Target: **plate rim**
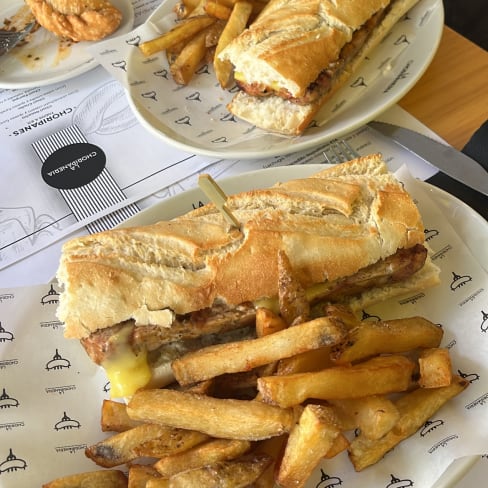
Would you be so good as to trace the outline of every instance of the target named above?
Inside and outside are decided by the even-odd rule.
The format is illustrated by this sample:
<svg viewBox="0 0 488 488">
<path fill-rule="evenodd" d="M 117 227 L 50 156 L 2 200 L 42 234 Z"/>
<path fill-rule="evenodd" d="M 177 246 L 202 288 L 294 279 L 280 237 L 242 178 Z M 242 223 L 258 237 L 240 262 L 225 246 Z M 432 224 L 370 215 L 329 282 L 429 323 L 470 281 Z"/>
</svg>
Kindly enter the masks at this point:
<svg viewBox="0 0 488 488">
<path fill-rule="evenodd" d="M 127 94 L 128 103 L 139 122 L 148 131 L 165 142 L 185 152 L 192 153 L 208 157 L 232 159 L 256 159 L 284 155 L 318 146 L 358 128 L 376 117 L 396 103 L 412 88 L 425 72 L 431 63 L 439 47 L 444 23 L 444 9 L 442 0 L 434 0 L 432 16 L 435 23 L 432 27 L 434 44 L 431 50 L 424 54 L 423 63 L 410 79 L 383 104 L 378 104 L 364 111 L 362 116 L 328 134 L 320 132 L 316 136 L 307 140 L 299 136 L 278 136 L 291 142 L 284 147 L 275 143 L 271 148 L 263 149 L 235 149 L 231 147 L 221 150 L 214 150 L 207 145 L 203 146 L 192 140 L 172 135 L 173 131 L 135 100 L 129 87 Z M 163 2 L 149 18 L 157 18 L 170 0 L 163 0 Z M 130 67 L 130 56 L 127 63 Z M 330 123 L 334 126 L 333 118 Z M 352 107 L 358 104 L 357 100 Z M 329 123 L 323 126 L 328 127 Z"/>
</svg>

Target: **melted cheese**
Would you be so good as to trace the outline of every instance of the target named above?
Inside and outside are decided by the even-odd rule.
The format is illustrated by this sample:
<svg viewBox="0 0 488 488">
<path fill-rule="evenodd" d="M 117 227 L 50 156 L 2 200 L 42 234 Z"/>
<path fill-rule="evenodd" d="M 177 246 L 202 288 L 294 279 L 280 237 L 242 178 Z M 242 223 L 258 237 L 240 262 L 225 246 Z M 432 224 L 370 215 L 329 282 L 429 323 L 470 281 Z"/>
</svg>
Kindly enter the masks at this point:
<svg viewBox="0 0 488 488">
<path fill-rule="evenodd" d="M 149 383 L 152 375 L 151 370 L 148 364 L 146 351 L 142 351 L 137 354 L 134 352 L 129 342 L 130 328 L 125 328 L 116 336 L 114 336 L 113 345 L 115 352 L 110 358 L 102 363 L 102 366 L 105 370 L 111 385 L 110 392 L 112 398 L 118 398 L 130 396 L 134 394 L 136 390 L 145 386 Z"/>
</svg>

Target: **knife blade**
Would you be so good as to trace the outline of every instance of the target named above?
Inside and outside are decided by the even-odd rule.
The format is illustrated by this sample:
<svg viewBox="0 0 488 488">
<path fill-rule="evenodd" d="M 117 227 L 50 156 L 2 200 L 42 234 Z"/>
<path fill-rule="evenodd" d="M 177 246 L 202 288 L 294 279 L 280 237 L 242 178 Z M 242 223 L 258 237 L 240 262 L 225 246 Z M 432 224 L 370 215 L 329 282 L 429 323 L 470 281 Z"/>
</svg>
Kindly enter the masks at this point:
<svg viewBox="0 0 488 488">
<path fill-rule="evenodd" d="M 427 163 L 451 177 L 488 197 L 488 173 L 479 163 L 452 147 L 441 143 L 427 136 L 409 129 L 378 121 L 371 121 L 367 125 L 372 129 L 391 139 L 398 144 L 413 154 L 419 157 Z"/>
</svg>

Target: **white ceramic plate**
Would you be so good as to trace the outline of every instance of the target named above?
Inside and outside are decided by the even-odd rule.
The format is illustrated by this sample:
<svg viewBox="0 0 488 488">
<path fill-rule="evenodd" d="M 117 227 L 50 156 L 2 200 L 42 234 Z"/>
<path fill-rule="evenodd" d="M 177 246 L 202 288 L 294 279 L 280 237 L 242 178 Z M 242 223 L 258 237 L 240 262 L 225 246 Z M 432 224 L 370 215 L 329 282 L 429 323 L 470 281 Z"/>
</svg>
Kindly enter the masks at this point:
<svg viewBox="0 0 488 488">
<path fill-rule="evenodd" d="M 350 84 L 339 91 L 321 111 L 314 124 L 299 137 L 286 137 L 265 132 L 231 116 L 226 109 L 226 104 L 233 95 L 221 89 L 216 82 L 211 66 L 204 66 L 186 87 L 176 85 L 169 74 L 164 53 L 145 59 L 138 50 L 133 50 L 128 60 L 129 102 L 140 122 L 152 133 L 182 150 L 213 157 L 224 158 L 254 159 L 290 153 L 312 147 L 348 132 L 366 123 L 400 99 L 418 80 L 430 63 L 437 49 L 442 33 L 444 14 L 442 0 L 421 0 L 404 19 L 400 20 L 387 37 L 364 63 Z M 172 24 L 171 12 L 175 0 L 166 0 L 145 23 L 154 27 L 153 36 L 168 29 Z"/>
<path fill-rule="evenodd" d="M 85 49 L 87 42 L 73 43 L 69 44 L 44 29 L 40 28 L 30 36 L 26 44 L 17 47 L 9 53 L 0 58 L 0 88 L 14 89 L 36 87 L 66 80 L 84 73 L 98 65 L 97 61 Z M 131 0 L 112 0 L 113 5 L 117 7 L 124 15 L 120 26 L 112 36 L 116 36 L 131 30 L 134 22 L 134 14 Z M 0 0 L 0 20 L 8 19 L 15 15 L 25 4 L 22 0 Z"/>
<path fill-rule="evenodd" d="M 463 202 L 446 192 L 434 186 L 424 183 L 430 193 L 431 198 L 440 205 L 446 218 L 450 221 L 460 236 L 480 263 L 488 263 L 488 248 L 485 244 L 488 240 L 488 223 L 477 213 Z M 267 187 L 277 182 L 307 176 L 325 168 L 326 165 L 312 165 L 291 166 L 277 167 L 242 174 L 218 181 L 225 193 L 230 194 L 248 190 L 258 187 Z M 146 225 L 162 220 L 171 219 L 193 209 L 200 201 L 208 201 L 199 188 L 195 188 L 177 195 L 143 211 L 134 217 L 124 222 L 123 227 L 137 225 Z M 455 488 L 456 483 L 468 472 L 478 459 L 476 456 L 459 459 L 453 462 L 432 488 Z"/>
</svg>

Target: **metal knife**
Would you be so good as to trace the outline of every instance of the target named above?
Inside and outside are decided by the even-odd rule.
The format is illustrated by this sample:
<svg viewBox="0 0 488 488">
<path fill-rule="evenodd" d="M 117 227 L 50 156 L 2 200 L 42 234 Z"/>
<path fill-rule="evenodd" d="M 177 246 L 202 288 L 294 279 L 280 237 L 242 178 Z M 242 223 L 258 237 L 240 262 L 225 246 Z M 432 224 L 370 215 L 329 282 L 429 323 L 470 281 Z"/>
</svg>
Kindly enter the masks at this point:
<svg viewBox="0 0 488 488">
<path fill-rule="evenodd" d="M 405 149 L 419 157 L 427 163 L 453 178 L 487 196 L 488 196 L 488 173 L 479 163 L 452 147 L 441 143 L 415 131 L 409 129 L 378 121 L 373 121 L 368 123 L 369 127 L 385 136 L 390 138 Z"/>
</svg>

